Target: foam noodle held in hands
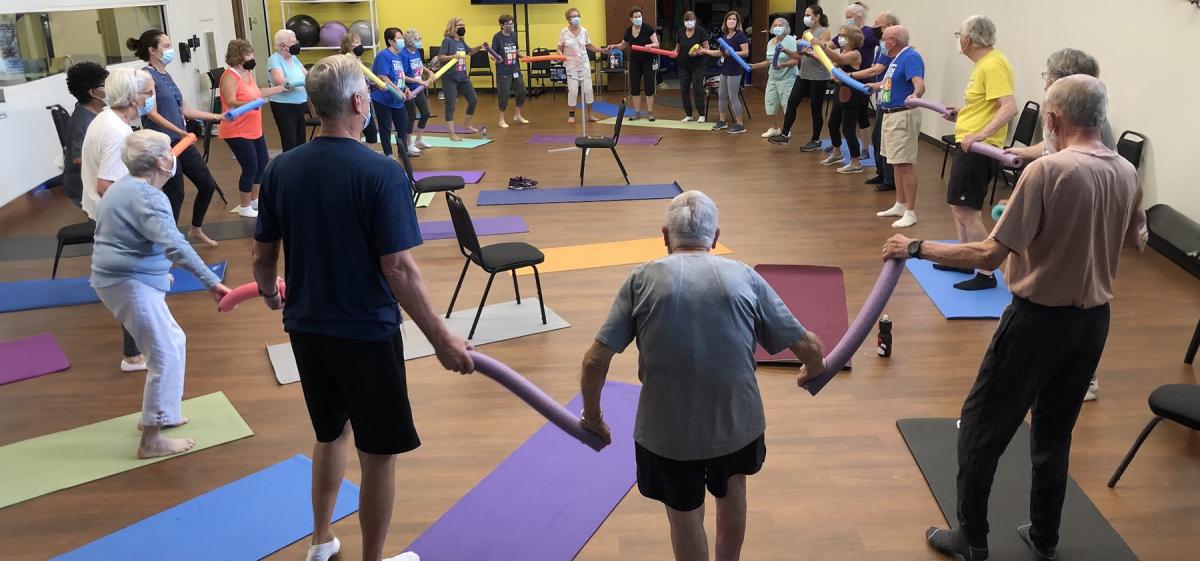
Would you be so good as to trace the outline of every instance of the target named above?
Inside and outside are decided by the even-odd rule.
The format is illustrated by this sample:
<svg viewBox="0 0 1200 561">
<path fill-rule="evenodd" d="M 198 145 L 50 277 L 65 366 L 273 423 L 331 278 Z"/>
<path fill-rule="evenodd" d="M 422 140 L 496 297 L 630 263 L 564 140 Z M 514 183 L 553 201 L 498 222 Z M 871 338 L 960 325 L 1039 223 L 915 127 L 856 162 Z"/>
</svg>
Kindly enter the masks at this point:
<svg viewBox="0 0 1200 561">
<path fill-rule="evenodd" d="M 387 84 L 380 79 L 373 71 L 360 61 L 360 66 L 366 77 L 380 90 L 387 89 Z"/>
<path fill-rule="evenodd" d="M 648 53 L 662 56 L 666 56 L 670 58 L 676 58 L 677 52 L 673 51 L 641 45 L 632 45 L 631 49 L 635 51 Z"/>
<path fill-rule="evenodd" d="M 1019 168 L 1022 164 L 1022 160 L 1018 155 L 1005 152 L 1003 149 L 991 145 L 981 141 L 976 142 L 971 145 L 970 151 L 977 154 L 983 155 L 996 160 L 1007 167 L 1012 168 Z"/>
<path fill-rule="evenodd" d="M 260 108 L 268 103 L 266 98 L 259 98 L 226 112 L 224 115 L 224 120 L 229 121 L 233 121 L 252 111 Z"/>
<path fill-rule="evenodd" d="M 803 35 L 804 40 L 808 41 L 813 52 L 821 63 L 826 69 L 828 71 L 832 72 L 833 66 L 831 61 L 820 46 L 816 44 L 813 35 L 807 30 Z"/>
<path fill-rule="evenodd" d="M 869 96 L 873 93 L 871 89 L 852 77 L 842 69 L 834 67 L 831 73 L 840 83 Z"/>
<path fill-rule="evenodd" d="M 222 298 L 218 305 L 219 312 L 230 312 L 240 304 L 249 300 L 259 297 L 257 282 L 251 282 L 239 286 L 233 289 Z M 281 298 L 286 298 L 286 286 L 283 279 L 278 279 L 278 288 Z"/>
<path fill-rule="evenodd" d="M 419 85 L 410 90 L 411 96 L 415 98 L 417 96 L 424 92 L 426 88 L 424 85 Z"/>
<path fill-rule="evenodd" d="M 751 69 L 748 63 L 740 56 L 736 52 L 723 37 L 718 37 L 718 43 L 727 54 L 740 65 L 745 72 L 751 72 Z"/>
<path fill-rule="evenodd" d="M 557 61 L 565 61 L 567 57 L 565 55 L 557 54 L 552 54 L 550 55 L 531 56 L 523 57 L 519 60 L 523 63 L 544 62 Z"/>
<path fill-rule="evenodd" d="M 172 154 L 177 157 L 181 155 L 185 150 L 197 141 L 197 136 L 193 133 L 189 133 L 180 139 L 171 150 Z"/>
<path fill-rule="evenodd" d="M 489 45 L 485 47 L 486 52 L 497 62 L 503 62 L 503 57 L 498 53 Z"/>
<path fill-rule="evenodd" d="M 903 268 L 903 261 L 896 259 L 886 260 L 878 279 L 859 313 L 843 337 L 825 357 L 825 370 L 818 376 L 806 382 L 803 386 L 811 395 L 815 395 L 847 364 L 854 353 L 863 343 L 882 313 L 885 306 L 896 286 Z"/>
<path fill-rule="evenodd" d="M 944 117 L 950 117 L 955 113 L 952 109 L 938 102 L 921 98 L 911 97 L 905 100 L 905 105 L 910 108 L 922 108 L 930 110 L 940 114 Z"/>
<path fill-rule="evenodd" d="M 486 355 L 473 351 L 468 351 L 477 371 L 498 382 L 529 405 L 548 420 L 573 437 L 597 451 L 601 450 L 604 446 L 602 438 L 582 427 L 580 416 L 567 410 L 541 389 L 506 365 Z"/>
</svg>

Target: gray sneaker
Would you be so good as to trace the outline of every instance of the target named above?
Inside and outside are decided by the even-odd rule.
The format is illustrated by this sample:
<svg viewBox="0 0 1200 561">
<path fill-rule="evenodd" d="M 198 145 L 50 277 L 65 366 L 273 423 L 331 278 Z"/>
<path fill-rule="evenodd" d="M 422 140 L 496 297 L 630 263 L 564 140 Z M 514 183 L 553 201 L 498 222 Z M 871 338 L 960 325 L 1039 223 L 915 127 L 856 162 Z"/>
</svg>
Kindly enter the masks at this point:
<svg viewBox="0 0 1200 561">
<path fill-rule="evenodd" d="M 715 131 L 719 131 L 727 128 L 728 125 L 723 121 L 718 121 L 712 126 L 711 130 Z"/>
<path fill-rule="evenodd" d="M 810 152 L 819 150 L 821 147 L 821 143 L 818 141 L 810 141 L 801 147 L 800 150 L 803 152 Z"/>
<path fill-rule="evenodd" d="M 741 124 L 733 124 L 727 131 L 728 134 L 740 134 L 746 132 L 746 127 Z"/>
<path fill-rule="evenodd" d="M 1054 549 L 1044 550 L 1037 547 L 1033 542 L 1030 533 L 1032 524 L 1028 524 L 1017 527 L 1017 531 L 1021 538 L 1029 547 L 1034 556 L 1037 561 L 1055 561 L 1057 557 Z"/>
</svg>

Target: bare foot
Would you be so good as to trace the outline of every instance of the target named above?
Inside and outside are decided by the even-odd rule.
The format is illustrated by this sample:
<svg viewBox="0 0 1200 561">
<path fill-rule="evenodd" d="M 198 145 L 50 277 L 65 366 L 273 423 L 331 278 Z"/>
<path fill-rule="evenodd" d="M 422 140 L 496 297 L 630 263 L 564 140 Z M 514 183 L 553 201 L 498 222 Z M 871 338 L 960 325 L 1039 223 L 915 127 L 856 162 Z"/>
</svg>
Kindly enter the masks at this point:
<svg viewBox="0 0 1200 561">
<path fill-rule="evenodd" d="M 514 120 L 519 123 L 522 124 L 529 124 L 530 122 L 522 116 L 521 115 L 517 115 Z"/>
<path fill-rule="evenodd" d="M 196 444 L 195 439 L 189 438 L 167 438 L 160 436 L 152 438 L 148 438 L 144 435 L 137 451 L 137 458 L 144 459 L 180 454 L 193 448 Z"/>
<path fill-rule="evenodd" d="M 189 229 L 189 238 L 193 241 L 203 243 L 214 247 L 218 245 L 218 242 L 208 237 L 201 228 L 200 228 L 194 226 Z"/>
<path fill-rule="evenodd" d="M 509 128 L 509 127 L 508 123 L 504 120 L 502 119 L 498 122 L 498 126 L 501 128 Z"/>
<path fill-rule="evenodd" d="M 179 423 L 164 425 L 163 424 L 162 429 L 169 429 L 178 427 L 186 424 L 191 420 L 187 417 L 183 417 Z M 143 424 L 139 421 L 136 428 L 141 432 L 144 428 Z"/>
<path fill-rule="evenodd" d="M 474 134 L 479 132 L 479 129 L 469 124 L 464 126 L 464 130 L 465 130 L 470 134 Z"/>
<path fill-rule="evenodd" d="M 462 138 L 455 133 L 454 134 L 453 132 L 449 134 L 449 140 L 453 142 L 461 142 Z"/>
<path fill-rule="evenodd" d="M 595 122 L 596 123 L 601 122 L 601 119 L 593 114 L 589 117 L 589 121 L 591 122 Z"/>
</svg>

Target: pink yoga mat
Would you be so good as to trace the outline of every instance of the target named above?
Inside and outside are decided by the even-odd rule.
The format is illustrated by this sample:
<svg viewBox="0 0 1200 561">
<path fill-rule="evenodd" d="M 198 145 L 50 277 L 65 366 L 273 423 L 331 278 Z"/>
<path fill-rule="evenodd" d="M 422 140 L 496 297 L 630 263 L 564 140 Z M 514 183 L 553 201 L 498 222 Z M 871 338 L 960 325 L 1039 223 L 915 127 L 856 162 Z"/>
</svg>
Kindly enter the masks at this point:
<svg viewBox="0 0 1200 561">
<path fill-rule="evenodd" d="M 71 364 L 50 332 L 48 332 L 0 343 L 0 385 L 40 376 L 68 369 Z"/>
<path fill-rule="evenodd" d="M 457 176 L 462 177 L 465 183 L 470 184 L 475 184 L 480 182 L 486 171 L 422 171 L 420 172 L 414 172 L 414 179 L 419 180 L 434 176 Z"/>
<path fill-rule="evenodd" d="M 574 146 L 576 137 L 571 135 L 559 135 L 535 134 L 529 138 L 528 144 L 556 144 L 570 146 Z M 622 135 L 618 141 L 618 145 L 657 145 L 663 137 L 654 135 Z"/>
<path fill-rule="evenodd" d="M 776 292 L 804 327 L 818 336 L 828 351 L 845 335 L 849 327 L 843 272 L 840 268 L 832 267 L 800 265 L 759 265 L 754 268 Z M 757 346 L 755 356 L 759 363 L 799 363 L 789 349 L 772 356 Z"/>
</svg>

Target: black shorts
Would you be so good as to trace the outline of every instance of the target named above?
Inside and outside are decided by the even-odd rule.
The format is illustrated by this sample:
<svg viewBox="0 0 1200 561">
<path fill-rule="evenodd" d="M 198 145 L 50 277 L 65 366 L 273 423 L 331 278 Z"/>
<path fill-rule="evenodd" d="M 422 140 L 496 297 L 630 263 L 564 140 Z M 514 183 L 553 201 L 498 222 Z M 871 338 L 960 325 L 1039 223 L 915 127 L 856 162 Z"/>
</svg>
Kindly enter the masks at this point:
<svg viewBox="0 0 1200 561">
<path fill-rule="evenodd" d="M 387 341 L 370 341 L 347 339 L 318 334 L 291 332 L 290 337 L 310 418 L 318 441 L 325 443 L 334 441 L 341 435 L 348 419 L 351 424 L 357 449 L 365 453 L 383 455 L 397 454 L 410 451 L 421 445 L 413 421 L 407 392 L 402 341 L 399 332 Z"/>
<path fill-rule="evenodd" d="M 978 210 L 982 210 L 989 188 L 990 183 L 994 177 L 997 169 L 998 162 L 992 158 L 971 152 L 959 151 L 956 155 L 953 163 L 948 184 L 947 203 L 954 206 L 965 206 Z"/>
<path fill-rule="evenodd" d="M 765 459 L 766 451 L 764 435 L 759 437 L 738 451 L 711 459 L 683 461 L 662 457 L 648 450 L 635 441 L 635 452 L 637 467 L 637 482 L 639 490 L 643 496 L 663 503 L 674 510 L 687 512 L 703 506 L 705 498 L 705 489 L 718 498 L 726 497 L 728 478 L 739 474 L 753 475 L 760 471 Z"/>
</svg>

